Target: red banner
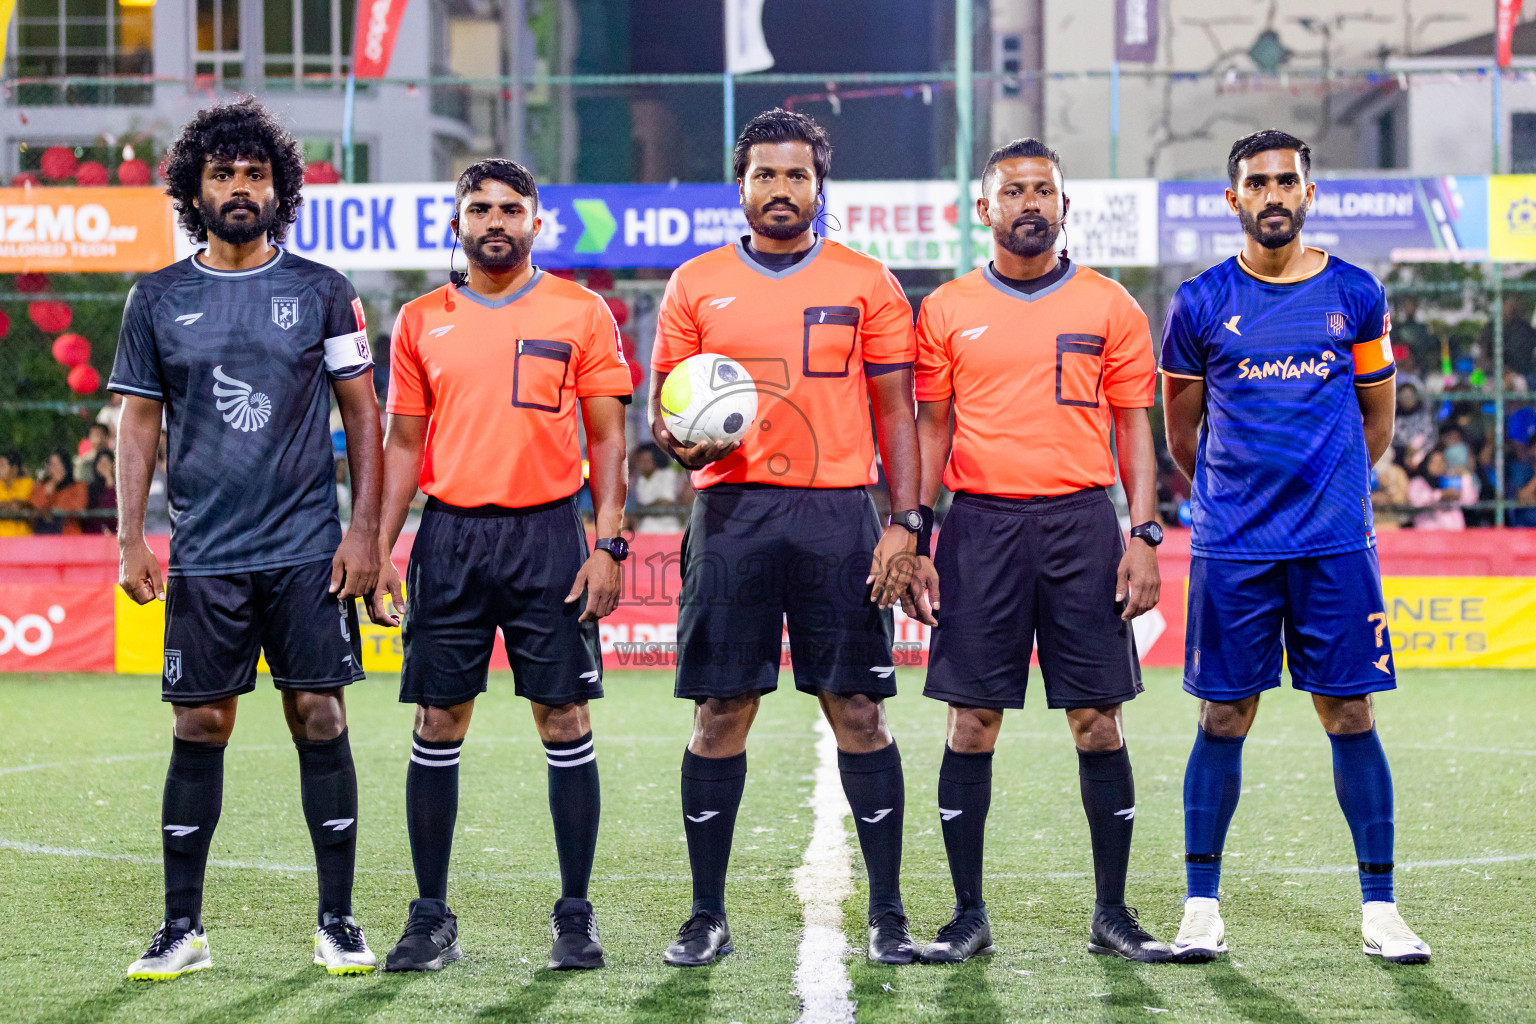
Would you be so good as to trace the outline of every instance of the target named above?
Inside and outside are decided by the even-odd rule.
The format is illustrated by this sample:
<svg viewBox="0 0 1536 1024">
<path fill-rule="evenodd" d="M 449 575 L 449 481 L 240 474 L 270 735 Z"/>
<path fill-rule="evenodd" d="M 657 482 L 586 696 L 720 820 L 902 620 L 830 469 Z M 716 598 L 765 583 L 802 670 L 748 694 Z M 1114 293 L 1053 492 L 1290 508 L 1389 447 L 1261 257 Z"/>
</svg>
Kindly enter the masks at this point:
<svg viewBox="0 0 1536 1024">
<path fill-rule="evenodd" d="M 112 671 L 114 667 L 114 611 L 112 591 L 103 585 L 0 585 L 0 672 L 87 671 Z"/>
<path fill-rule="evenodd" d="M 396 41 L 407 0 L 360 0 L 357 7 L 355 34 L 353 44 L 353 71 L 358 79 L 383 78 L 387 71 Z"/>
<path fill-rule="evenodd" d="M 1508 67 L 1512 59 L 1512 45 L 1514 31 L 1519 18 L 1523 0 L 1498 0 L 1496 18 L 1497 63 L 1500 68 Z"/>
</svg>

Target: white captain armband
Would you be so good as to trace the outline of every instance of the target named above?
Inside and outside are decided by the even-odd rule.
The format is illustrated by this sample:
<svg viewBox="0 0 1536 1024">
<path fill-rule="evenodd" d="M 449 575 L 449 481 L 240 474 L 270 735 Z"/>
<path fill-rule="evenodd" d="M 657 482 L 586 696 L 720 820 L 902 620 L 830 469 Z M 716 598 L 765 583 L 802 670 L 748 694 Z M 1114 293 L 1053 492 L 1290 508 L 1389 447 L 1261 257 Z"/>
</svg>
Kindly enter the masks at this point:
<svg viewBox="0 0 1536 1024">
<path fill-rule="evenodd" d="M 357 375 L 372 365 L 373 361 L 366 331 L 360 330 L 355 332 L 324 339 L 324 358 L 326 370 L 330 375 L 343 378 Z"/>
</svg>

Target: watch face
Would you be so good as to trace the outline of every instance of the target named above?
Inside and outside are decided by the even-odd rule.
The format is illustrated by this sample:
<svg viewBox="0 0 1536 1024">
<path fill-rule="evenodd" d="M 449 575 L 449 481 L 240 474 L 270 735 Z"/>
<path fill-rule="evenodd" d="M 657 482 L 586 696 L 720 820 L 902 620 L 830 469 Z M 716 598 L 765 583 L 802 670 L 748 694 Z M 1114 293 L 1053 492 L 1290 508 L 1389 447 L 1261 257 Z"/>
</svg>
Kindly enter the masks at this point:
<svg viewBox="0 0 1536 1024">
<path fill-rule="evenodd" d="M 626 539 L 622 538 L 616 538 L 611 541 L 611 549 L 614 555 L 621 559 L 625 558 L 629 552 L 629 546 Z"/>
<path fill-rule="evenodd" d="M 913 510 L 905 513 L 903 517 L 906 528 L 915 533 L 921 530 L 922 526 L 922 517 L 920 512 Z"/>
<path fill-rule="evenodd" d="M 1137 528 L 1135 533 L 1144 537 L 1148 542 L 1154 546 L 1160 545 L 1164 538 L 1164 532 L 1161 526 L 1155 522 L 1150 522 Z"/>
</svg>

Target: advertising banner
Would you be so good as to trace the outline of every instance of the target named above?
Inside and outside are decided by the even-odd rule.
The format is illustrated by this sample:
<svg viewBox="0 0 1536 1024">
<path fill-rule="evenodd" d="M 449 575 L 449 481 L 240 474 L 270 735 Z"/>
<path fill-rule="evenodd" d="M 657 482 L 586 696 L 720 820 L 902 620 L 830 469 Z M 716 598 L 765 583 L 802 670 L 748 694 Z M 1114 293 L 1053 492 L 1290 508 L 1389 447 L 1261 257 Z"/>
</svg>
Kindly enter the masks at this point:
<svg viewBox="0 0 1536 1024">
<path fill-rule="evenodd" d="M 0 273 L 57 273 L 158 271 L 174 259 L 171 200 L 158 189 L 117 187 L 87 188 L 22 188 L 0 188 Z"/>
<path fill-rule="evenodd" d="M 0 672 L 89 671 L 113 671 L 112 619 L 113 605 L 109 590 L 101 585 L 38 585 L 19 584 L 0 586 Z"/>
<path fill-rule="evenodd" d="M 1486 177 L 1459 177 L 1320 180 L 1305 226 L 1305 241 L 1351 262 L 1473 261 L 1488 258 L 1489 195 Z M 1240 251 L 1244 237 L 1237 218 L 1227 206 L 1224 181 L 1164 182 L 1158 185 L 1162 263 L 1210 266 Z"/>
<path fill-rule="evenodd" d="M 682 184 L 678 185 L 550 185 L 539 188 L 542 228 L 534 246 L 534 262 L 548 269 L 588 267 L 671 267 L 747 233 L 734 184 Z M 454 211 L 454 183 L 306 186 L 298 218 L 284 243 L 292 252 L 342 270 L 447 269 L 456 242 L 449 227 Z M 198 247 L 178 237 L 179 255 L 188 255 Z M 459 269 L 466 265 L 461 252 L 454 257 Z"/>
<path fill-rule="evenodd" d="M 1488 213 L 1491 259 L 1501 262 L 1536 262 L 1536 175 L 1498 175 L 1488 179 Z"/>
<path fill-rule="evenodd" d="M 1400 576 L 1383 578 L 1387 617 L 1396 665 L 1399 669 L 1429 667 L 1536 668 L 1536 632 L 1531 625 L 1536 619 L 1536 580 L 1518 577 L 1496 577 Z"/>
<path fill-rule="evenodd" d="M 827 184 L 828 237 L 873 256 L 895 269 L 949 268 L 958 259 L 960 217 L 954 184 L 942 181 L 833 182 Z M 1071 204 L 1061 241 L 1078 263 L 1096 266 L 1155 266 L 1158 259 L 1158 182 L 1148 179 L 1082 179 L 1067 182 L 1065 190 Z M 978 221 L 974 209 L 974 198 L 980 195 L 980 182 L 973 182 L 964 214 L 973 232 L 977 266 L 990 259 L 991 232 Z"/>
<path fill-rule="evenodd" d="M 360 79 L 379 78 L 385 77 L 397 39 L 407 0 L 362 0 L 357 4 L 353 46 L 355 76 Z"/>
</svg>

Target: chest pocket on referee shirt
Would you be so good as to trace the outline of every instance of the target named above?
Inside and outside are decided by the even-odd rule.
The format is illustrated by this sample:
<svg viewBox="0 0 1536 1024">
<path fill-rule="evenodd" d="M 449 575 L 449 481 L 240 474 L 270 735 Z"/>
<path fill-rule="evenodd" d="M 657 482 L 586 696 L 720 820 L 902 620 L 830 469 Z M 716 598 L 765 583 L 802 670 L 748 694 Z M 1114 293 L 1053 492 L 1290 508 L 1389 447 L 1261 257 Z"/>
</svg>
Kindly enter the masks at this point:
<svg viewBox="0 0 1536 1024">
<path fill-rule="evenodd" d="M 841 306 L 808 307 L 804 311 L 803 373 L 804 377 L 837 378 L 849 376 L 849 367 L 857 340 L 859 313 L 858 307 Z"/>
<path fill-rule="evenodd" d="M 512 403 L 514 407 L 551 412 L 560 412 L 566 379 L 574 347 L 568 342 L 527 339 L 518 341 L 515 358 Z"/>
<path fill-rule="evenodd" d="M 1103 353 L 1106 342 L 1105 337 L 1085 334 L 1064 334 L 1056 336 L 1055 397 L 1058 405 L 1075 407 L 1098 408 L 1103 372 Z"/>
</svg>

